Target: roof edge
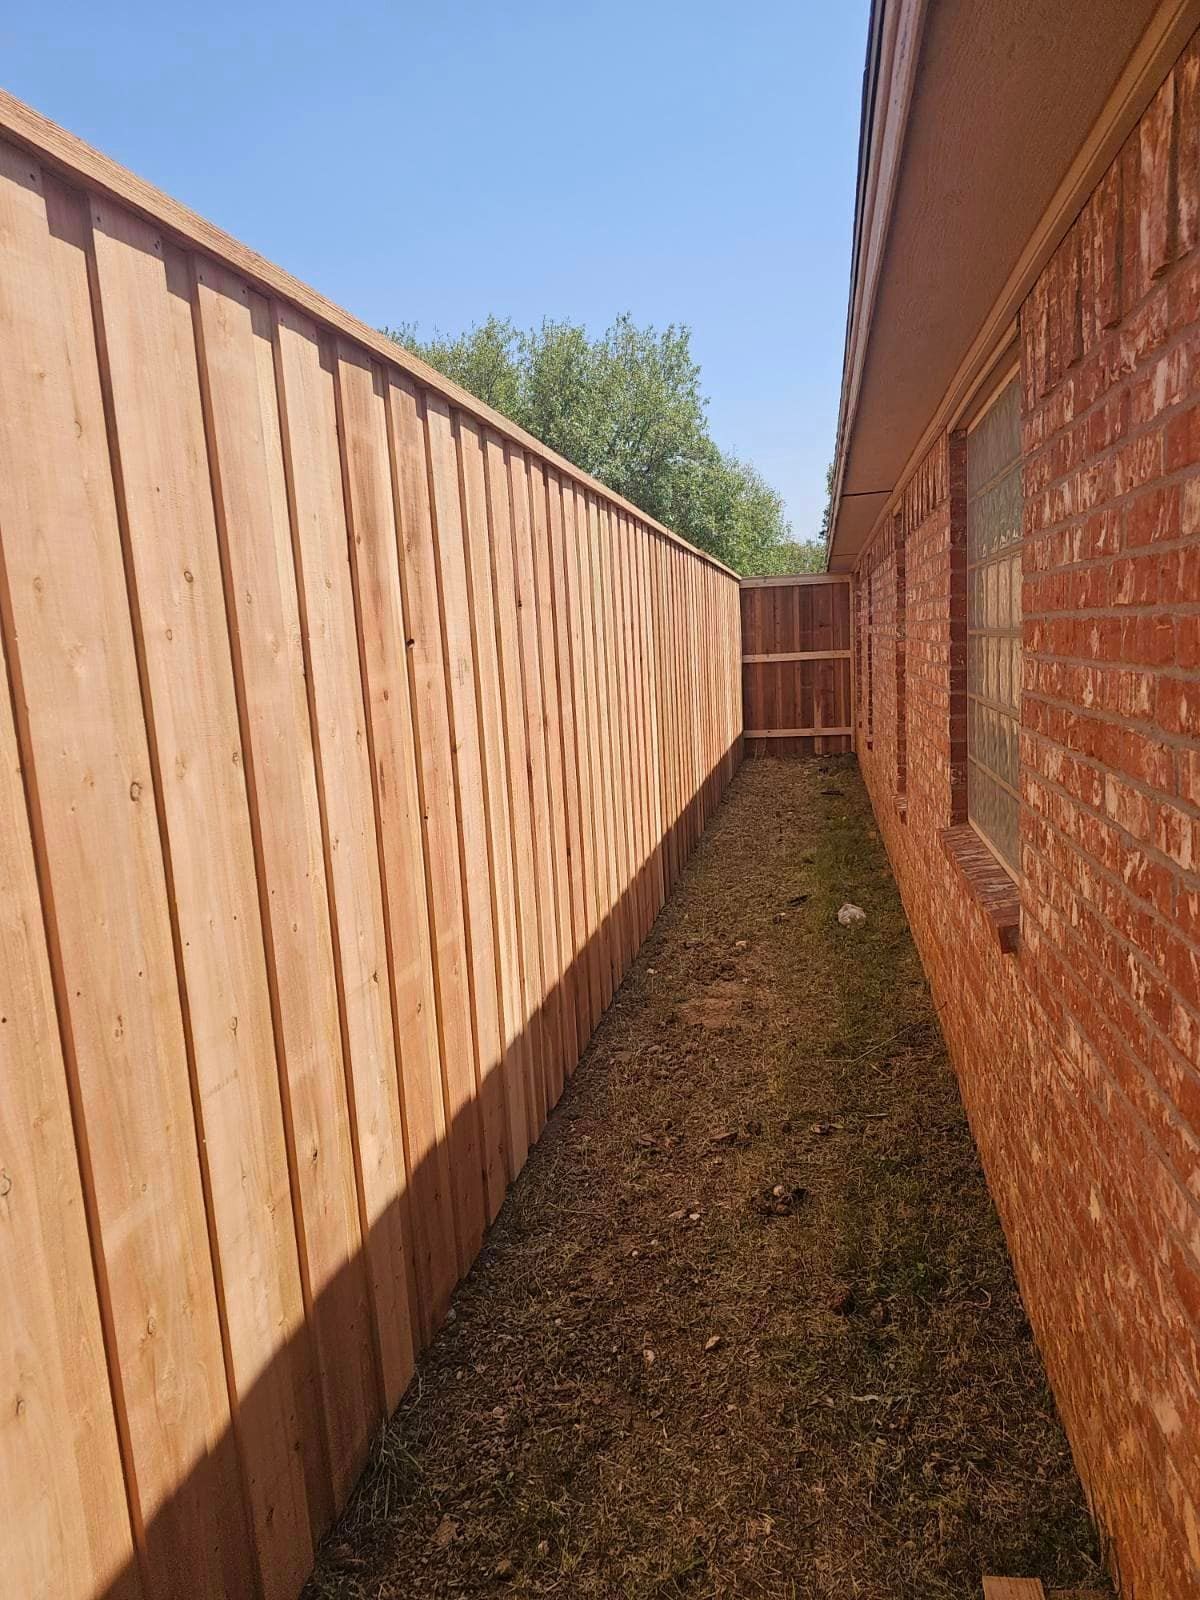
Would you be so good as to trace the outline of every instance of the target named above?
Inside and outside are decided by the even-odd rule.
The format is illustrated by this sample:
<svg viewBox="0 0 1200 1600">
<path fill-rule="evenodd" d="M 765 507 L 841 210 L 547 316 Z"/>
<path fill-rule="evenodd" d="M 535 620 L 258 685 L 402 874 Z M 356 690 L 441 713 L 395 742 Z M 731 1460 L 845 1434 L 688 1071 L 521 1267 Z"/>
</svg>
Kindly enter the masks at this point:
<svg viewBox="0 0 1200 1600">
<path fill-rule="evenodd" d="M 1020 309 L 1032 286 L 1200 24 L 1200 0 L 1161 0 L 1138 44 L 1120 72 L 1105 103 L 1024 246 L 1008 278 L 894 482 L 852 497 L 875 501 L 879 510 L 861 548 L 868 546 L 898 494 L 938 434 L 953 422 L 982 380 L 999 342 L 1015 331 Z M 838 549 L 839 516 L 846 496 L 842 488 L 850 439 L 853 432 L 875 296 L 884 257 L 928 0 L 873 0 L 865 71 L 859 193 L 856 206 L 846 344 L 826 554 L 827 571 L 851 566 L 858 550 L 849 555 Z M 911 54 L 894 53 L 890 62 L 878 50 L 877 36 L 886 42 L 888 17 L 906 11 Z M 868 207 L 872 195 L 881 196 L 887 210 L 883 219 Z M 897 95 L 902 98 L 902 116 L 886 120 Z M 890 142 L 891 166 L 885 164 L 885 140 Z"/>
<path fill-rule="evenodd" d="M 828 568 L 834 559 L 848 436 L 853 424 L 865 359 L 867 338 L 894 201 L 928 0 L 872 0 L 863 80 L 858 169 L 843 369 L 826 558 Z M 883 498 L 892 492 L 890 486 L 877 492 Z"/>
</svg>

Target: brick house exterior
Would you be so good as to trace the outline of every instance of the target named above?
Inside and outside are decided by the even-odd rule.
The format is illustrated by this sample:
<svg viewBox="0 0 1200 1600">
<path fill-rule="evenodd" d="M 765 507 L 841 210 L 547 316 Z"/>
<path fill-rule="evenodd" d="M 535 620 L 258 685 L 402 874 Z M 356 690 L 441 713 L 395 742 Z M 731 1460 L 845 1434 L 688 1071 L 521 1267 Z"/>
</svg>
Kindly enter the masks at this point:
<svg viewBox="0 0 1200 1600">
<path fill-rule="evenodd" d="M 854 572 L 857 751 L 958 1071 L 962 1092 L 1061 1414 L 1124 1594 L 1163 1600 L 1200 1596 L 1200 42 L 1180 6 L 1138 95 L 1093 152 L 1093 171 L 1020 287 L 1018 306 L 916 457 L 865 509 L 876 484 L 854 488 L 855 406 L 844 397 L 831 566 Z M 971 688 L 968 473 L 973 428 L 1003 368 L 1017 362 L 1020 413 L 1019 638 L 1016 861 L 1009 865 L 970 810 Z M 887 418 L 868 364 L 858 390 Z M 927 65 L 918 40 L 911 69 L 918 90 Z"/>
</svg>

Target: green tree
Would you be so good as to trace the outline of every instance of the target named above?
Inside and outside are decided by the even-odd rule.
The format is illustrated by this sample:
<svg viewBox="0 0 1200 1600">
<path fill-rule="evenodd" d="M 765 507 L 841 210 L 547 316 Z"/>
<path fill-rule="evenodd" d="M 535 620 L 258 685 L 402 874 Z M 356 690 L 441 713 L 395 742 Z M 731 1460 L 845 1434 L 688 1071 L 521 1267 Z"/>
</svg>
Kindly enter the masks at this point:
<svg viewBox="0 0 1200 1600">
<path fill-rule="evenodd" d="M 771 563 L 757 570 L 755 575 L 814 574 L 826 571 L 826 545 L 822 539 L 803 541 L 786 540 L 771 552 Z"/>
<path fill-rule="evenodd" d="M 516 420 L 520 405 L 520 335 L 511 323 L 490 316 L 486 321 L 453 340 L 438 336 L 427 342 L 420 341 L 413 323 L 382 330 L 390 337 L 495 409 Z"/>
<path fill-rule="evenodd" d="M 836 464 L 832 460 L 828 465 L 825 479 L 826 497 L 820 530 L 820 538 L 827 543 L 830 535 L 833 509 L 833 498 Z"/>
<path fill-rule="evenodd" d="M 780 497 L 751 465 L 718 448 L 708 432 L 705 401 L 687 327 L 641 328 L 626 314 L 595 340 L 578 324 L 548 321 L 527 332 L 493 316 L 456 338 L 420 339 L 412 326 L 386 330 L 393 338 L 588 473 L 743 574 L 765 574 L 814 570 L 822 545 L 793 542 Z"/>
</svg>

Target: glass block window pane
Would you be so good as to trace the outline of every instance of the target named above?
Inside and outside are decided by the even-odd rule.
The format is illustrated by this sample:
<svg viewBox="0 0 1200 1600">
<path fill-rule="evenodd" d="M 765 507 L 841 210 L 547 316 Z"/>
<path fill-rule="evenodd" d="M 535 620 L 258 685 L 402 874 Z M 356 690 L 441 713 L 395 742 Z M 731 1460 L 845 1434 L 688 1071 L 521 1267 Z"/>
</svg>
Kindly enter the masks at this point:
<svg viewBox="0 0 1200 1600">
<path fill-rule="evenodd" d="M 967 437 L 967 689 L 968 817 L 1015 874 L 1018 868 L 1019 802 L 1018 744 L 1021 684 L 1021 566 L 1022 490 L 1020 446 L 1019 383 L 1014 376 Z"/>
</svg>

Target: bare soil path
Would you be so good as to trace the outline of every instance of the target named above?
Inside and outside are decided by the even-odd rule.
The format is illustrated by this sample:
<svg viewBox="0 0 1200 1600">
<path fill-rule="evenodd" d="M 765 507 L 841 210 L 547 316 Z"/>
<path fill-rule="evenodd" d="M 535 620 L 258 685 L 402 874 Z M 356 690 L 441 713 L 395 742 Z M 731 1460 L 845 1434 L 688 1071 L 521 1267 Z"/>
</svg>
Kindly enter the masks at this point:
<svg viewBox="0 0 1200 1600">
<path fill-rule="evenodd" d="M 898 896 L 852 759 L 747 762 L 599 1030 L 391 1425 L 308 1590 L 311 1600 L 394 1600 L 503 1594 L 583 1600 L 754 1597 L 770 1600 L 963 1600 L 979 1596 L 982 1571 L 1039 1575 L 1049 1587 L 1100 1583 L 1094 1537 L 1018 1296 Z M 866 923 L 843 929 L 835 915 L 845 900 L 866 910 Z"/>
</svg>

